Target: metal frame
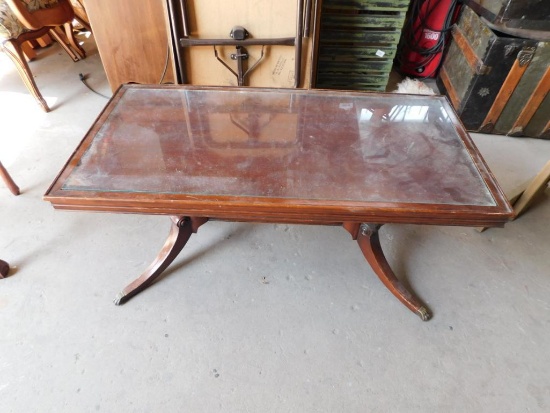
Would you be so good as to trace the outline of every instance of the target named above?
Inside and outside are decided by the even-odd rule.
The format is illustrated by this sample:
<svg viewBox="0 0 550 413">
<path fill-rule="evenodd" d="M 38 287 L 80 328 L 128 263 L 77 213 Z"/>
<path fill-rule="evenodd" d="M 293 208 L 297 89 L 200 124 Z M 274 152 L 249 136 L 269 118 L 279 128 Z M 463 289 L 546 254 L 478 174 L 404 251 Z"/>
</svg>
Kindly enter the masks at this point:
<svg viewBox="0 0 550 413">
<path fill-rule="evenodd" d="M 186 0 L 168 0 L 171 28 L 175 45 L 177 64 L 179 72 L 177 82 L 188 83 L 181 48 L 197 46 L 213 46 L 215 57 L 229 70 L 237 77 L 238 86 L 244 86 L 246 76 L 260 63 L 264 55 L 263 50 L 264 46 L 295 46 L 295 75 L 294 88 L 298 88 L 301 80 L 302 54 L 302 38 L 309 38 L 312 0 L 297 0 L 296 33 L 295 37 L 271 38 L 262 39 L 250 38 L 206 39 L 194 38 L 190 37 L 189 20 Z M 215 46 L 235 46 L 238 52 L 231 56 L 233 60 L 237 60 L 237 73 L 219 57 Z M 247 71 L 243 70 L 242 60 L 248 58 L 245 46 L 262 46 L 261 56 Z"/>
</svg>

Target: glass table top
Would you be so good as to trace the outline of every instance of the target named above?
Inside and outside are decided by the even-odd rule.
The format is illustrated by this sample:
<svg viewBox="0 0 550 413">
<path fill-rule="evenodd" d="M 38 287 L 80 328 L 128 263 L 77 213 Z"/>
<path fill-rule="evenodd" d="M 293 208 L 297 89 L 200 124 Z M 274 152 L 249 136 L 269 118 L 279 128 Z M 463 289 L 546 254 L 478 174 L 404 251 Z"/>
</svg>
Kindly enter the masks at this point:
<svg viewBox="0 0 550 413">
<path fill-rule="evenodd" d="M 495 201 L 484 179 L 485 172 L 466 133 L 459 126 L 444 97 L 325 91 L 199 88 L 125 87 L 108 106 L 99 121 L 84 140 L 60 184 L 61 191 L 80 191 L 196 195 L 395 203 L 494 206 Z"/>
</svg>

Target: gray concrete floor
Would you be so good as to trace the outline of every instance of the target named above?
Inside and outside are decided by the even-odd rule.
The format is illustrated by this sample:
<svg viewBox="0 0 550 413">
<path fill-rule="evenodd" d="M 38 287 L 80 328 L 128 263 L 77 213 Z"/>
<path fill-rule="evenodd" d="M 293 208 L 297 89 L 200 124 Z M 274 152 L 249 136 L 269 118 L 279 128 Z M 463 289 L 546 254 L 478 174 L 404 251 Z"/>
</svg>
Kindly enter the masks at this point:
<svg viewBox="0 0 550 413">
<path fill-rule="evenodd" d="M 204 225 L 158 283 L 121 307 L 111 304 L 115 294 L 151 262 L 167 236 L 169 224 L 165 217 L 56 211 L 41 197 L 107 101 L 83 87 L 77 73 L 89 74 L 89 83 L 103 93 L 110 94 L 94 43 L 83 38 L 90 57 L 75 64 L 55 45 L 43 51 L 31 65 L 40 88 L 55 110 L 45 115 L 34 102 L 5 56 L 0 56 L 0 157 L 23 191 L 17 198 L 0 184 L 0 257 L 14 266 L 9 278 L 0 281 L 0 412 L 438 412 L 550 412 L 550 272 L 548 255 L 550 206 L 549 190 L 525 215 L 503 228 L 479 233 L 471 228 L 403 225 L 386 225 L 381 231 L 382 244 L 396 273 L 410 284 L 433 311 L 434 319 L 425 323 L 403 307 L 380 283 L 347 233 L 342 228 L 212 222 Z M 534 176 L 550 158 L 550 141 L 474 134 L 474 140 L 502 186 L 508 189 Z"/>
</svg>

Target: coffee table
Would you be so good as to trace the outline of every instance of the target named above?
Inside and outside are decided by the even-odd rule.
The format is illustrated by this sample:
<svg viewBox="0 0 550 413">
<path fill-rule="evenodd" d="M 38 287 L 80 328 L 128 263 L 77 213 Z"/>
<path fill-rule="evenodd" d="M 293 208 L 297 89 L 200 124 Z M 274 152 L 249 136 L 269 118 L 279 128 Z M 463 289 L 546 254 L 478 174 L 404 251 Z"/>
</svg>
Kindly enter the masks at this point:
<svg viewBox="0 0 550 413">
<path fill-rule="evenodd" d="M 167 241 L 154 261 L 140 276 L 117 295 L 114 303 L 121 304 L 153 283 L 184 247 L 190 236 L 209 220 L 343 226 L 357 242 L 368 263 L 386 286 L 402 303 L 424 320 L 431 318 L 424 304 L 397 279 L 385 258 L 379 241 L 378 230 L 385 223 L 502 227 L 512 216 L 512 208 L 445 97 L 314 90 L 125 85 L 119 89 L 95 122 L 45 195 L 45 199 L 58 209 L 170 215 L 171 227 Z"/>
</svg>

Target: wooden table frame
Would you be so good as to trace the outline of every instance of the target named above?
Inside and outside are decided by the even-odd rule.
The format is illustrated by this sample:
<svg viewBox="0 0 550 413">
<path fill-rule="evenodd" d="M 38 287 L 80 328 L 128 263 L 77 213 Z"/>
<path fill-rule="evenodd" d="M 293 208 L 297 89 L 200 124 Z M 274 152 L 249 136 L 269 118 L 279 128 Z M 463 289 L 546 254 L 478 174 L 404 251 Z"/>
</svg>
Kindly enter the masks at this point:
<svg viewBox="0 0 550 413">
<path fill-rule="evenodd" d="M 472 226 L 503 226 L 513 215 L 511 206 L 448 102 L 443 97 L 424 97 L 428 99 L 438 99 L 449 115 L 459 137 L 479 176 L 494 200 L 494 205 L 444 204 L 393 202 L 365 202 L 350 200 L 302 199 L 291 198 L 230 195 L 203 195 L 179 193 L 154 193 L 92 190 L 64 189 L 63 184 L 80 163 L 96 135 L 128 89 L 184 89 L 189 91 L 228 90 L 223 88 L 169 86 L 155 87 L 128 85 L 118 91 L 81 143 L 45 195 L 45 199 L 59 209 L 164 215 L 170 216 L 171 228 L 167 239 L 159 254 L 146 270 L 115 297 L 115 304 L 122 304 L 152 284 L 170 264 L 184 247 L 193 233 L 209 220 L 220 220 L 242 222 L 331 225 L 343 226 L 357 243 L 365 258 L 385 286 L 408 308 L 423 320 L 428 320 L 430 316 L 427 306 L 398 280 L 387 261 L 381 247 L 378 232 L 381 225 L 389 223 Z M 322 95 L 336 92 L 320 91 L 293 91 L 289 93 Z M 342 96 L 359 97 L 364 95 L 351 92 L 339 92 Z M 273 90 L 255 90 L 269 95 Z"/>
</svg>

